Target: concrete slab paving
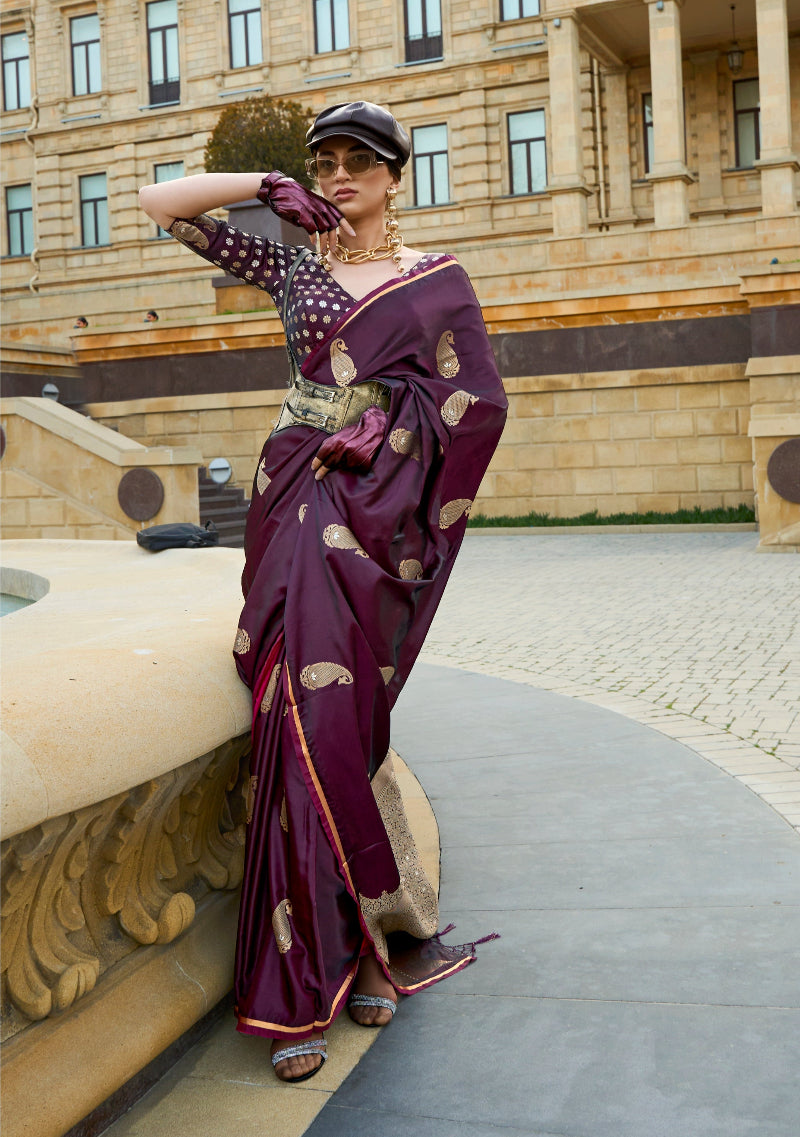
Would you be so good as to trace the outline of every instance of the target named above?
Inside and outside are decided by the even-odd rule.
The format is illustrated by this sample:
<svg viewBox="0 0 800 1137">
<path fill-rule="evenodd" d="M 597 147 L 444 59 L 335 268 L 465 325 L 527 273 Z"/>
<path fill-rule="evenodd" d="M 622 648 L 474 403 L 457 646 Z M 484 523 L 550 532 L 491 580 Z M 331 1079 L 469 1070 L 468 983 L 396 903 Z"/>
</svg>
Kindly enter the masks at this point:
<svg viewBox="0 0 800 1137">
<path fill-rule="evenodd" d="M 600 707 L 486 676 L 419 663 L 397 706 L 392 743 L 412 759 L 415 772 L 434 802 L 442 836 L 442 915 L 458 923 L 452 939 L 472 939 L 497 929 L 503 938 L 482 947 L 474 967 L 403 1003 L 398 1016 L 308 1128 L 308 1137 L 396 1137 L 503 1133 L 563 1137 L 799 1137 L 800 1119 L 800 842 L 790 826 L 751 792 L 680 743 Z"/>
</svg>

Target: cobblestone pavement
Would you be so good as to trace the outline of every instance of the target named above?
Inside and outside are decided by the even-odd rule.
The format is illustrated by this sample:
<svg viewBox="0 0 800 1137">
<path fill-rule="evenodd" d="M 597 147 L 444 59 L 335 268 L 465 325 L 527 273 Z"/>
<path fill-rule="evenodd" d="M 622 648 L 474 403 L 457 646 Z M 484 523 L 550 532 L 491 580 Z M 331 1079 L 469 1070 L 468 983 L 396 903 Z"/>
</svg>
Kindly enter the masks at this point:
<svg viewBox="0 0 800 1137">
<path fill-rule="evenodd" d="M 757 554 L 755 533 L 614 534 L 599 532 L 595 535 L 468 535 L 422 653 L 423 660 L 506 678 L 583 699 L 622 713 L 683 742 L 748 785 L 800 830 L 800 557 Z"/>
</svg>

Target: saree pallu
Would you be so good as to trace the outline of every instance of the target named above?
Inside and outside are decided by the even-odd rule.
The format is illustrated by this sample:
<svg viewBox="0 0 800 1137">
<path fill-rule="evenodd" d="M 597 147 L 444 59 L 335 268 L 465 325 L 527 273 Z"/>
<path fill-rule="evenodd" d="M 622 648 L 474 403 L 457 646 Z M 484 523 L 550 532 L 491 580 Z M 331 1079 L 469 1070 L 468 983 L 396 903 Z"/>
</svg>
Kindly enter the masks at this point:
<svg viewBox="0 0 800 1137">
<path fill-rule="evenodd" d="M 245 540 L 244 604 L 234 651 L 240 675 L 253 692 L 253 742 L 248 834 L 235 975 L 238 1030 L 275 1037 L 300 1039 L 329 1025 L 345 1002 L 362 954 L 373 949 L 396 990 L 408 995 L 469 964 L 475 956 L 472 946 L 446 947 L 436 935 L 439 907 L 413 847 L 390 761 L 389 714 L 423 643 L 463 537 L 468 512 L 502 431 L 507 405 L 478 304 L 466 275 L 453 258 L 443 258 L 431 267 L 380 287 L 344 313 L 301 366 L 306 379 L 335 388 L 377 379 L 391 391 L 384 439 L 368 473 L 336 469 L 317 482 L 310 465 L 326 434 L 298 425 L 272 433 L 264 446 L 256 475 Z"/>
</svg>

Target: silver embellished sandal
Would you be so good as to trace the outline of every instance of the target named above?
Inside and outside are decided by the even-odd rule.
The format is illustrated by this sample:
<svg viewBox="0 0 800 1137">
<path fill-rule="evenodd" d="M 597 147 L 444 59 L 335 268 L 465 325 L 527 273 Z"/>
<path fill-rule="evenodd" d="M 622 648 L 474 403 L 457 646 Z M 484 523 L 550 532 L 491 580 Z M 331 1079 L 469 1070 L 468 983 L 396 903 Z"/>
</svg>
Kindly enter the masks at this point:
<svg viewBox="0 0 800 1137">
<path fill-rule="evenodd" d="M 348 1012 L 354 1007 L 375 1007 L 390 1010 L 393 1017 L 395 1013 L 397 1006 L 396 1002 L 386 997 L 376 996 L 365 994 L 352 994 L 348 1001 Z M 377 1027 L 389 1024 L 387 1023 L 363 1023 L 356 1019 L 352 1020 L 361 1026 Z M 353 1018 L 352 1013 L 349 1017 Z"/>
<path fill-rule="evenodd" d="M 271 1058 L 273 1069 L 282 1061 L 295 1057 L 316 1054 L 320 1055 L 321 1061 L 315 1068 L 300 1076 L 289 1078 L 279 1078 L 280 1081 L 288 1083 L 297 1083 L 305 1081 L 317 1074 L 327 1060 L 326 1041 L 322 1039 L 313 1040 L 309 1039 L 278 1050 Z"/>
</svg>

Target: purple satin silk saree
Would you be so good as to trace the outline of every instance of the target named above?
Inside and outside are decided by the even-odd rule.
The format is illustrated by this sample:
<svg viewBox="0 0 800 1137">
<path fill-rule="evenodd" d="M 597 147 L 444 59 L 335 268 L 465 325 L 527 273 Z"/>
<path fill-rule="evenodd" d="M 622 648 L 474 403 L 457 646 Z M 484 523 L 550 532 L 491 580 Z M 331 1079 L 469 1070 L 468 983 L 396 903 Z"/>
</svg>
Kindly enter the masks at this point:
<svg viewBox="0 0 800 1137">
<path fill-rule="evenodd" d="M 311 427 L 293 426 L 271 434 L 261 454 L 247 522 L 243 609 L 234 649 L 239 674 L 253 691 L 253 735 L 247 847 L 235 975 L 238 1030 L 296 1041 L 328 1026 L 345 1003 L 361 955 L 373 949 L 398 992 L 410 994 L 466 966 L 474 957 L 474 946 L 448 947 L 439 941 L 437 898 L 421 867 L 391 766 L 389 715 L 427 633 L 463 537 L 468 512 L 502 431 L 507 405 L 478 305 L 467 276 L 453 258 L 443 257 L 375 290 L 338 316 L 303 362 L 302 373 L 309 381 L 337 388 L 377 379 L 391 390 L 383 441 L 366 473 L 339 467 L 317 482 L 310 463 L 328 436 Z"/>
</svg>

